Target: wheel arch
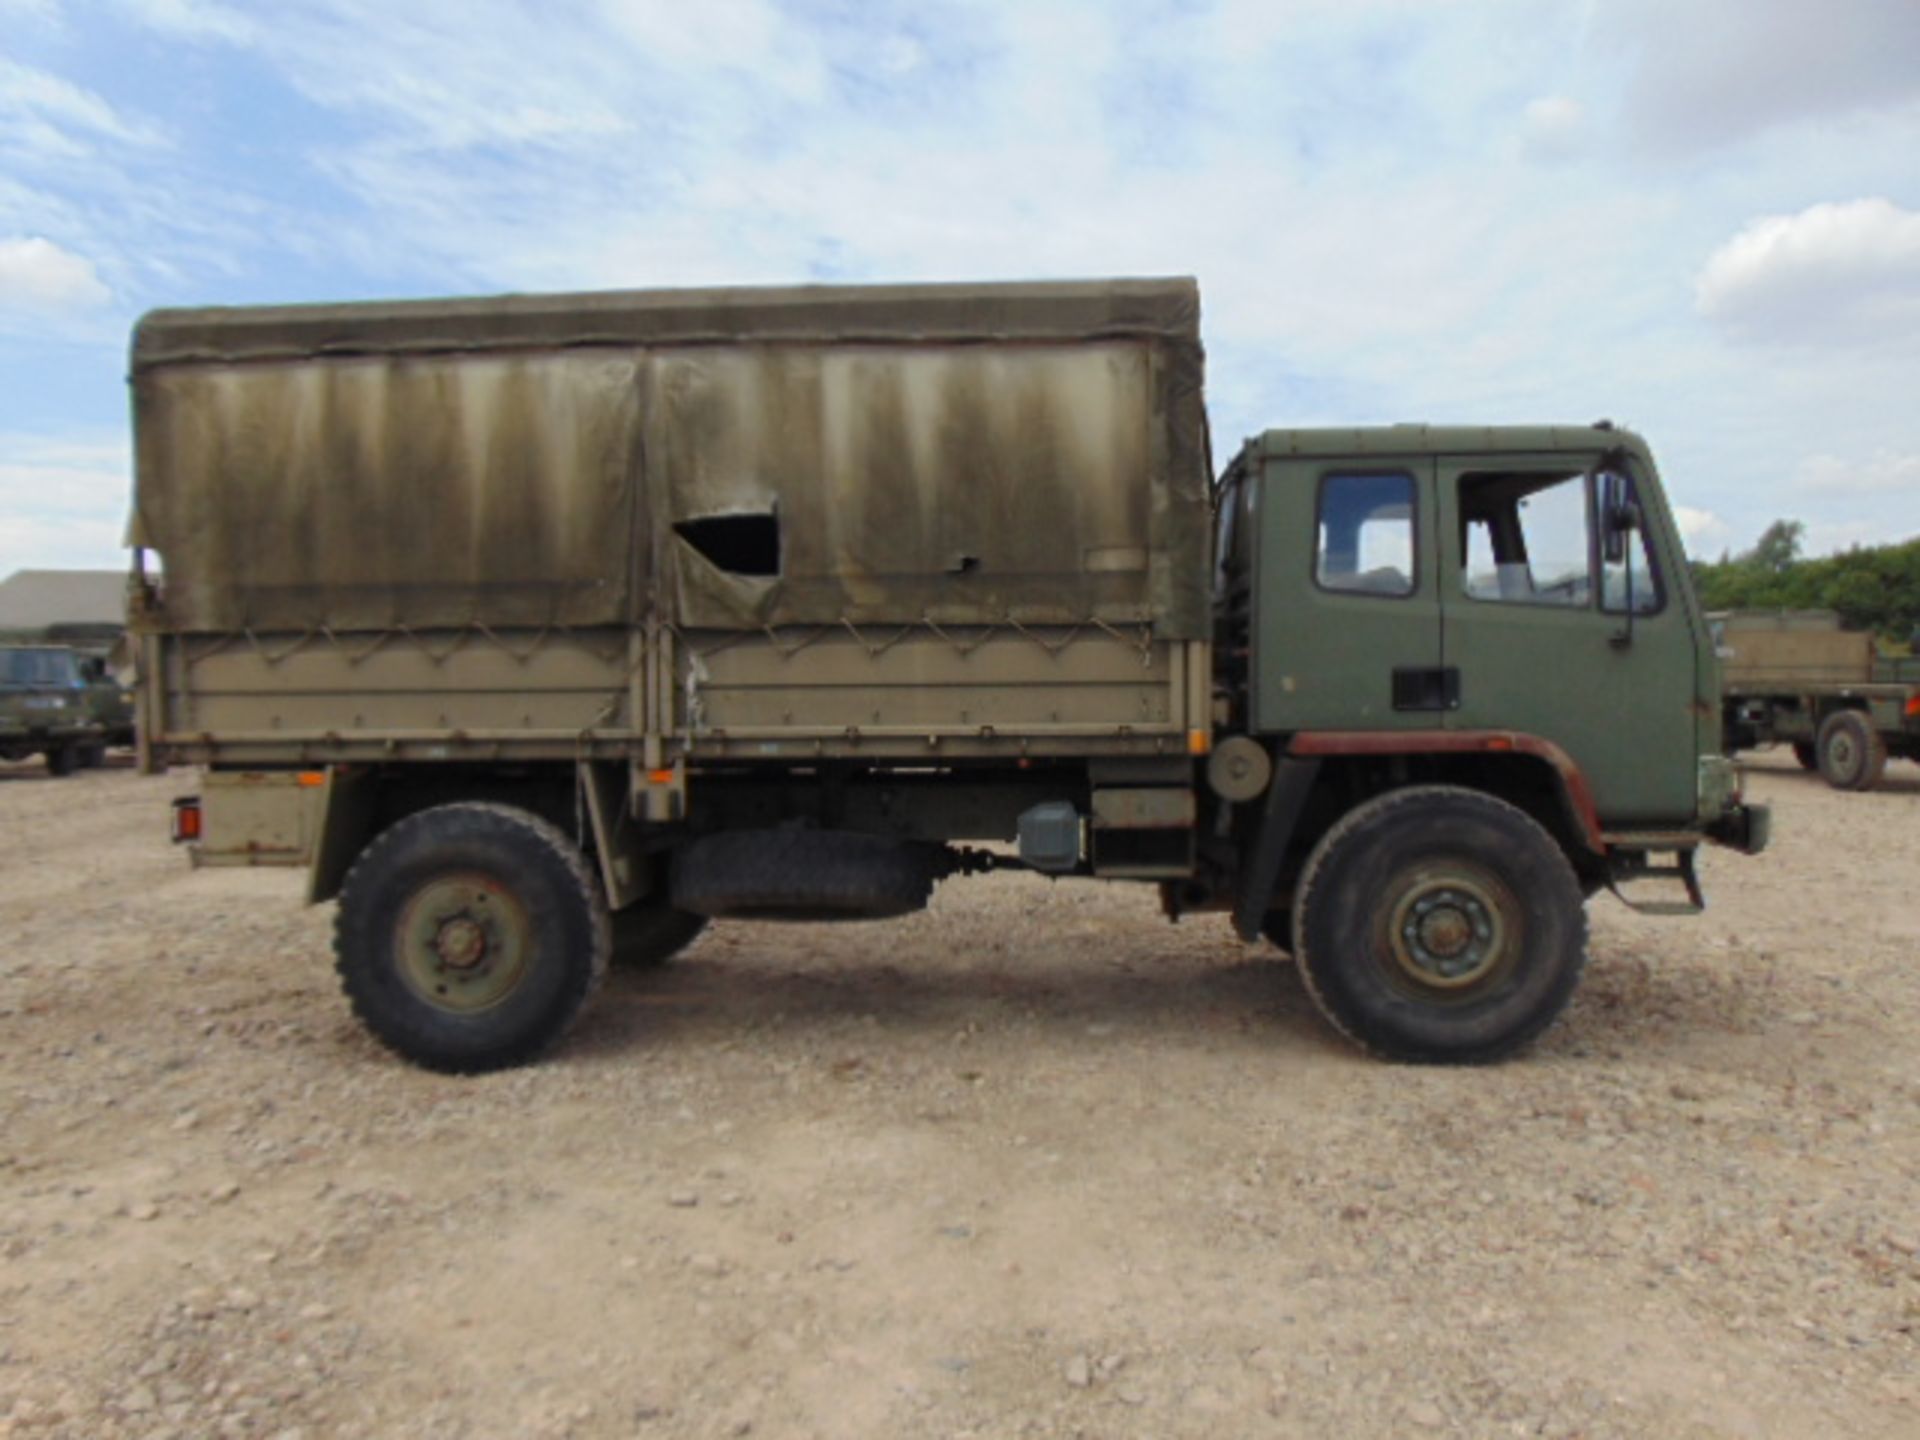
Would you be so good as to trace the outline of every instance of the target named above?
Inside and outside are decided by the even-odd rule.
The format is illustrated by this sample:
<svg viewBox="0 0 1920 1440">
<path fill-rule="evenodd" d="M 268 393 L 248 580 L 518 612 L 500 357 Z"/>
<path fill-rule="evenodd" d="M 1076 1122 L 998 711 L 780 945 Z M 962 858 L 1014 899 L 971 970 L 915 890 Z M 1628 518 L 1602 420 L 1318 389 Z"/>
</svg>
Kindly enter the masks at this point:
<svg viewBox="0 0 1920 1440">
<path fill-rule="evenodd" d="M 1356 804 L 1388 790 L 1415 784 L 1449 784 L 1493 794 L 1531 815 L 1555 838 L 1576 868 L 1604 862 L 1606 847 L 1591 786 L 1575 761 L 1561 746 L 1542 737 L 1522 732 L 1475 730 L 1470 731 L 1312 732 L 1295 735 L 1286 748 L 1290 755 L 1320 757 L 1322 764 L 1321 784 L 1347 784 Z"/>
<path fill-rule="evenodd" d="M 442 805 L 471 802 L 500 804 L 530 812 L 570 834 L 596 867 L 598 847 L 575 785 L 579 784 L 574 763 L 500 769 L 460 765 L 392 766 L 340 764 L 329 767 L 325 798 L 308 872 L 308 902 L 315 904 L 337 899 L 355 860 L 386 830 L 416 813 Z"/>
<path fill-rule="evenodd" d="M 1356 808 L 1392 791 L 1422 785 L 1450 785 L 1487 794 L 1512 805 L 1543 826 L 1584 884 L 1597 888 L 1607 877 L 1607 850 L 1589 783 L 1565 749 L 1539 736 L 1510 731 L 1299 732 L 1282 742 L 1282 758 L 1265 803 L 1265 813 L 1236 880 L 1235 926 L 1249 942 L 1260 934 L 1264 914 L 1286 905 L 1294 881 L 1317 842 Z"/>
</svg>

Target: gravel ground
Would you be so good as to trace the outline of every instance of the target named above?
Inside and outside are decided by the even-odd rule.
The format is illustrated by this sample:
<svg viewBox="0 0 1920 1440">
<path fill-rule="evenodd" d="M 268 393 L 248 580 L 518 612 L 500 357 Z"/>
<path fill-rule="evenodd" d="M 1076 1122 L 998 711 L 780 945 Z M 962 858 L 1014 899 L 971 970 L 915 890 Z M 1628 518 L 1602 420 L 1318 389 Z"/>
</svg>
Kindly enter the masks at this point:
<svg viewBox="0 0 1920 1440">
<path fill-rule="evenodd" d="M 1567 1018 L 1521 1061 L 1471 1072 L 1396 1068 L 1353 1055 L 1320 1024 L 1286 961 L 1235 941 L 1218 916 L 1167 926 L 1150 890 L 1001 875 L 948 885 L 924 917 L 857 927 L 718 926 L 666 972 L 616 974 L 572 1040 L 542 1066 L 468 1081 L 420 1073 L 386 1056 L 352 1024 L 329 971 L 330 909 L 304 910 L 287 872 L 191 872 L 165 841 L 167 800 L 193 782 L 110 770 L 53 782 L 33 763 L 0 774 L 0 1367 L 0 1436 L 106 1437 L 1252 1436 L 1920 1436 L 1920 1003 L 1911 962 L 1920 944 L 1920 768 L 1895 764 L 1883 792 L 1845 796 L 1765 755 L 1750 788 L 1776 806 L 1777 847 L 1762 858 L 1709 857 L 1707 917 L 1652 921 L 1595 901 L 1591 968 Z"/>
</svg>

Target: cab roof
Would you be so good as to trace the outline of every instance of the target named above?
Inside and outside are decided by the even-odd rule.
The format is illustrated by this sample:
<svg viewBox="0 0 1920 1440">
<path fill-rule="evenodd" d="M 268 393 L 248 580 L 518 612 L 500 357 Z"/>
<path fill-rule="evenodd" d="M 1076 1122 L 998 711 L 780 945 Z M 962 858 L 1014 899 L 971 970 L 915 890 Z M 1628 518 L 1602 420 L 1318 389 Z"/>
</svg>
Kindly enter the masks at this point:
<svg viewBox="0 0 1920 1440">
<path fill-rule="evenodd" d="M 1343 457 L 1361 455 L 1411 455 L 1586 451 L 1601 447 L 1623 447 L 1645 452 L 1645 443 L 1637 433 L 1603 421 L 1590 424 L 1564 425 L 1473 426 L 1406 423 L 1383 426 L 1271 429 L 1246 440 L 1241 454 L 1265 457 Z"/>
</svg>

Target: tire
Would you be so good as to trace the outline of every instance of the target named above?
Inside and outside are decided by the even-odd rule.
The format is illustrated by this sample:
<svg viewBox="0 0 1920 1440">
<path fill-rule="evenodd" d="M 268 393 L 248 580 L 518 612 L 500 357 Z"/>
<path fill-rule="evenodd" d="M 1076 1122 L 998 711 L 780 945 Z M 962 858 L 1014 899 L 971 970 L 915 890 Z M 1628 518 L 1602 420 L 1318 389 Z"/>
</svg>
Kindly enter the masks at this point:
<svg viewBox="0 0 1920 1440">
<path fill-rule="evenodd" d="M 1793 756 L 1804 771 L 1815 772 L 1819 769 L 1818 752 L 1815 743 L 1808 741 L 1793 741 L 1791 745 Z"/>
<path fill-rule="evenodd" d="M 443 1072 L 472 1073 L 519 1065 L 543 1053 L 570 1028 L 605 972 L 610 950 L 610 923 L 599 885 L 577 847 L 562 831 L 526 811 L 492 803 L 459 803 L 432 808 L 407 817 L 381 833 L 355 861 L 342 886 L 336 928 L 336 968 L 355 1014 L 385 1046 L 418 1065 Z"/>
<path fill-rule="evenodd" d="M 1845 791 L 1864 791 L 1873 789 L 1882 778 L 1887 758 L 1884 741 L 1863 712 L 1852 710 L 1841 710 L 1829 715 L 1819 728 L 1817 741 L 1819 772 L 1832 788 Z"/>
<path fill-rule="evenodd" d="M 1307 861 L 1294 896 L 1294 950 L 1308 991 L 1327 1020 L 1361 1047 L 1389 1059 L 1426 1063 L 1486 1063 L 1506 1057 L 1542 1034 L 1565 1007 L 1577 983 L 1585 958 L 1586 918 L 1578 879 L 1556 842 L 1537 822 L 1516 807 L 1482 793 L 1455 787 L 1429 786 L 1396 790 L 1356 808 L 1321 839 Z"/>
<path fill-rule="evenodd" d="M 613 964 L 629 968 L 649 968 L 664 965 L 702 933 L 709 922 L 707 917 L 681 911 L 662 901 L 638 903 L 611 915 Z"/>
<path fill-rule="evenodd" d="M 708 917 L 774 920 L 845 920 L 890 918 L 925 908 L 934 880 L 933 847 L 864 833 L 811 830 L 763 830 L 720 833 L 696 839 L 674 856 L 670 903 L 679 910 Z"/>
<path fill-rule="evenodd" d="M 77 746 L 61 745 L 45 751 L 45 759 L 48 772 L 55 777 L 66 777 L 72 775 L 79 766 L 81 757 Z"/>
</svg>

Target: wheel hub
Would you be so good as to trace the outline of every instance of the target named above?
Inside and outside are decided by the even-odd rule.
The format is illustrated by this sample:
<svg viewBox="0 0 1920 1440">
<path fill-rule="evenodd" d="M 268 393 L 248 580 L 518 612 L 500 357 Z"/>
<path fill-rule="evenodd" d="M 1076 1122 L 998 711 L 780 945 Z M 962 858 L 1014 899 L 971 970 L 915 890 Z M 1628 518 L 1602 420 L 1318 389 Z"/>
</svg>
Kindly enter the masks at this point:
<svg viewBox="0 0 1920 1440">
<path fill-rule="evenodd" d="M 428 881 L 417 890 L 396 921 L 393 939 L 398 972 L 409 989 L 435 1008 L 464 1013 L 487 1009 L 505 999 L 523 980 L 531 947 L 526 913 L 510 893 L 488 876 L 462 872 Z"/>
<path fill-rule="evenodd" d="M 480 923 L 463 914 L 443 921 L 433 943 L 442 964 L 452 969 L 467 969 L 479 964 L 485 959 L 487 948 L 486 931 Z"/>
<path fill-rule="evenodd" d="M 1468 986 L 1485 977 L 1499 962 L 1505 947 L 1505 929 L 1497 904 L 1477 885 L 1460 878 L 1426 881 L 1407 892 L 1396 909 L 1391 934 L 1392 949 L 1402 969 L 1422 986 L 1452 989 Z"/>
</svg>

